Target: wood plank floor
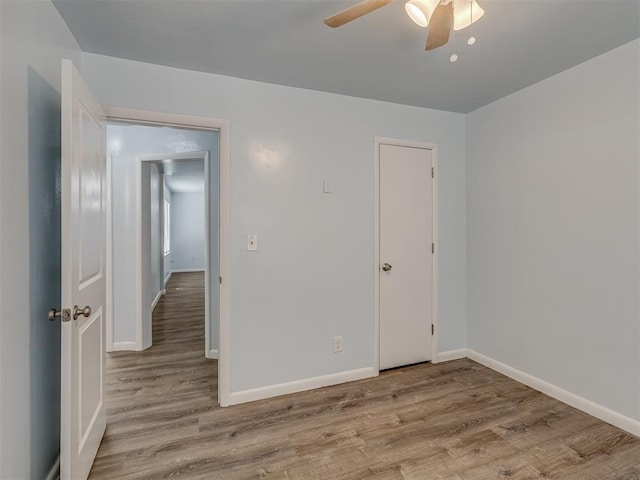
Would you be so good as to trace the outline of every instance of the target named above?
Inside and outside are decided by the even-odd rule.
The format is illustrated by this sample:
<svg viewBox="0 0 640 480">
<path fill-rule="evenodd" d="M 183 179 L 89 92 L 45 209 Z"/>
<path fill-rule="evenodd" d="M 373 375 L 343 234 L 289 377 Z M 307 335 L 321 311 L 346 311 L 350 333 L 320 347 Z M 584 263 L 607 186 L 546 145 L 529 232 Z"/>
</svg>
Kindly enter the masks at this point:
<svg viewBox="0 0 640 480">
<path fill-rule="evenodd" d="M 153 347 L 143 353 L 112 353 L 108 361 L 108 427 L 89 478 L 94 479 L 224 479 L 377 480 L 493 479 L 640 480 L 640 439 L 466 359 L 435 365 L 425 364 L 384 372 L 380 377 L 222 409 L 216 405 L 216 361 L 204 359 L 203 294 L 203 274 L 172 274 L 166 294 L 154 312 Z"/>
</svg>

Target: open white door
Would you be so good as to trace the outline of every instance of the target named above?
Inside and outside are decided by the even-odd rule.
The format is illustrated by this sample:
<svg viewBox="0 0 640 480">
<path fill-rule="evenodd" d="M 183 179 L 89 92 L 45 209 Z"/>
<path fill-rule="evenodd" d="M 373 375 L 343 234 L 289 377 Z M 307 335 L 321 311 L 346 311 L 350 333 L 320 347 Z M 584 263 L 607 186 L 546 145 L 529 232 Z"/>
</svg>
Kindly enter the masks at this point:
<svg viewBox="0 0 640 480">
<path fill-rule="evenodd" d="M 62 60 L 62 263 L 61 402 L 61 480 L 75 480 L 87 478 L 106 427 L 106 420 L 104 399 L 105 373 L 105 249 L 106 214 L 105 209 L 105 175 L 106 155 L 104 113 L 70 60 Z"/>
</svg>

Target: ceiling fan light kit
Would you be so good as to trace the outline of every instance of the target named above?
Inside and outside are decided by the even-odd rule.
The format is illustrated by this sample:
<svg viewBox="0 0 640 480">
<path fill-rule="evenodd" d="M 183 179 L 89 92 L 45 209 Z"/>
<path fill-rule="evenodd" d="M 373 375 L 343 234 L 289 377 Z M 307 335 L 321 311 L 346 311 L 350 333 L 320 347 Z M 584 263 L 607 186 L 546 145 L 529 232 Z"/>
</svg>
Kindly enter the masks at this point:
<svg viewBox="0 0 640 480">
<path fill-rule="evenodd" d="M 418 25 L 422 27 L 429 27 L 426 50 L 432 50 L 448 43 L 451 30 L 461 30 L 471 25 L 481 18 L 485 13 L 476 0 L 408 0 L 405 4 L 405 10 L 409 17 Z M 380 8 L 395 0 L 364 0 L 357 4 L 325 19 L 324 23 L 333 28 L 338 27 Z M 473 37 L 467 42 L 470 46 L 476 41 Z"/>
<path fill-rule="evenodd" d="M 484 9 L 478 4 L 476 0 L 453 0 L 454 6 L 454 30 L 456 31 L 464 29 L 481 18 L 485 14 Z"/>
<path fill-rule="evenodd" d="M 456 31 L 464 29 L 481 18 L 485 12 L 476 0 L 450 0 L 450 2 L 438 0 L 409 0 L 405 5 L 405 10 L 409 17 L 418 25 L 422 27 L 427 27 L 434 11 L 440 3 L 445 5 L 449 3 L 453 2 L 454 16 L 454 23 L 453 27 Z"/>
<path fill-rule="evenodd" d="M 427 27 L 434 11 L 440 2 L 440 0 L 409 0 L 405 5 L 405 10 L 408 15 L 415 23 L 421 27 Z"/>
</svg>

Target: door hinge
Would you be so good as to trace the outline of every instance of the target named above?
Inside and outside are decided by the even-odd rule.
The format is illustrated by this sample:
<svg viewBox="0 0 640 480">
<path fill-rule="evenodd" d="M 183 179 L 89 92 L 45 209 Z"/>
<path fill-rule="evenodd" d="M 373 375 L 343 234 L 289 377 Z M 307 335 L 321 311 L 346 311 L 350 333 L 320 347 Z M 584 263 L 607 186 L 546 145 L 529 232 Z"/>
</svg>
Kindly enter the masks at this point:
<svg viewBox="0 0 640 480">
<path fill-rule="evenodd" d="M 219 283 L 222 284 L 222 278 L 223 277 L 219 276 Z"/>
<path fill-rule="evenodd" d="M 434 324 L 431 324 L 431 334 L 434 335 Z"/>
<path fill-rule="evenodd" d="M 436 253 L 435 252 L 435 245 L 432 241 L 432 254 Z"/>
<path fill-rule="evenodd" d="M 435 178 L 435 169 L 436 168 L 432 167 L 431 172 L 432 178 Z"/>
</svg>

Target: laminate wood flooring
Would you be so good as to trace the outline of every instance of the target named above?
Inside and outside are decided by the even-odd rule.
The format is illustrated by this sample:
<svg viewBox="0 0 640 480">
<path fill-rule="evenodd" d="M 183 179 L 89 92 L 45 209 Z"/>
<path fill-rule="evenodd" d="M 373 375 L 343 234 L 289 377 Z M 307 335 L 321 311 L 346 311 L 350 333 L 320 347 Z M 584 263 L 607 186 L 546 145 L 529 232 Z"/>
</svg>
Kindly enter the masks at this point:
<svg viewBox="0 0 640 480">
<path fill-rule="evenodd" d="M 557 479 L 570 480 L 640 480 L 640 439 L 607 424 L 467 359 L 434 365 L 423 364 L 385 372 L 376 378 L 225 408 L 217 407 L 217 361 L 204 359 L 203 275 L 172 274 L 167 290 L 154 312 L 153 346 L 145 352 L 111 354 L 108 359 L 107 430 L 91 472 L 90 479 L 170 479 L 411 480 Z"/>
</svg>

